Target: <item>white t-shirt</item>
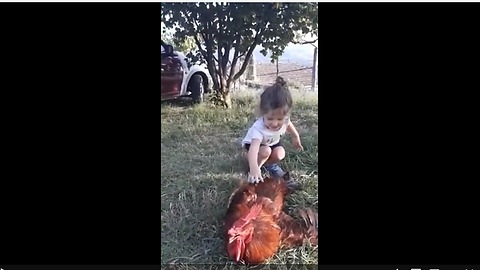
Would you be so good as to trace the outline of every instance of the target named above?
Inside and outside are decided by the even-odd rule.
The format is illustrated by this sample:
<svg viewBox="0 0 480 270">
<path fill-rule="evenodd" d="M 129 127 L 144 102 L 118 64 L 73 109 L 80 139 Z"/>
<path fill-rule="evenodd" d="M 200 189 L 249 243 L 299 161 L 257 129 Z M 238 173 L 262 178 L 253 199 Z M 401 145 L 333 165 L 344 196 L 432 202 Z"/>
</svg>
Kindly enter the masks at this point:
<svg viewBox="0 0 480 270">
<path fill-rule="evenodd" d="M 288 125 L 290 121 L 289 118 L 286 119 L 284 125 L 277 131 L 272 131 L 268 129 L 265 125 L 262 117 L 260 117 L 250 128 L 247 133 L 245 137 L 242 141 L 242 148 L 246 144 L 251 144 L 252 139 L 258 139 L 261 141 L 261 145 L 271 146 L 277 144 L 280 140 L 281 135 L 285 133 Z"/>
</svg>

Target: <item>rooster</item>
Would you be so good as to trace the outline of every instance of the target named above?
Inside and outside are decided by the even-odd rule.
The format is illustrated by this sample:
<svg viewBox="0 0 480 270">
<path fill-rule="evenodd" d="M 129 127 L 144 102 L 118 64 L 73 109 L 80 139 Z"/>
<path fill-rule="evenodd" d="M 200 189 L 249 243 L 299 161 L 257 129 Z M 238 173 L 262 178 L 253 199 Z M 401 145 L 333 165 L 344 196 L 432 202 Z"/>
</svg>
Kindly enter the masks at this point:
<svg viewBox="0 0 480 270">
<path fill-rule="evenodd" d="M 225 219 L 225 224 L 227 244 L 227 253 L 230 258 L 238 262 L 243 262 L 251 264 L 261 263 L 273 256 L 280 248 L 287 248 L 303 244 L 305 240 L 314 245 L 318 245 L 318 226 L 317 224 L 318 214 L 309 209 L 299 211 L 300 216 L 303 218 L 303 222 L 299 222 L 282 211 L 284 202 L 284 197 L 295 189 L 295 187 L 286 183 L 290 182 L 288 172 L 281 179 L 264 178 L 264 181 L 256 184 L 244 184 L 232 194 Z"/>
</svg>

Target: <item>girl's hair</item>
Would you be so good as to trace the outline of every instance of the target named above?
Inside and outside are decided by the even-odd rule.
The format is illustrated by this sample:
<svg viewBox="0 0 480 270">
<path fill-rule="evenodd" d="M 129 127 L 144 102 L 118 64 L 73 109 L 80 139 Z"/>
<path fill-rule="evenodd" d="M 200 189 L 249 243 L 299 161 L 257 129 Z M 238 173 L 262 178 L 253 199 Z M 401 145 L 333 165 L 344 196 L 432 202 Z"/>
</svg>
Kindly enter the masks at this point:
<svg viewBox="0 0 480 270">
<path fill-rule="evenodd" d="M 260 97 L 260 113 L 265 114 L 272 110 L 279 109 L 277 108 L 282 108 L 284 113 L 288 114 L 292 106 L 292 100 L 291 95 L 286 85 L 286 83 L 282 77 L 277 77 L 275 84 L 271 86 L 266 88 Z"/>
</svg>

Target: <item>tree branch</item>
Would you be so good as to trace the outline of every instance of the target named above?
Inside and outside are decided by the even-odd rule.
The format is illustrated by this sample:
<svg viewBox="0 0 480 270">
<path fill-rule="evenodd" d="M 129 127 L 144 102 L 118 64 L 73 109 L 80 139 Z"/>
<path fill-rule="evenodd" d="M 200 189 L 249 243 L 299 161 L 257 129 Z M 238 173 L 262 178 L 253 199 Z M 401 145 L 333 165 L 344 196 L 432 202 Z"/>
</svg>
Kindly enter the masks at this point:
<svg viewBox="0 0 480 270">
<path fill-rule="evenodd" d="M 235 67 L 237 63 L 238 57 L 239 59 L 239 51 L 240 35 L 237 35 L 237 40 L 236 38 L 235 43 L 236 45 L 234 54 L 230 68 L 230 72 L 228 78 L 227 83 L 228 87 L 232 82 L 234 77 Z M 242 54 L 243 55 L 245 52 Z"/>
<path fill-rule="evenodd" d="M 204 57 L 207 58 L 207 54 L 202 47 L 200 42 L 197 37 L 197 35 L 194 35 L 194 39 L 198 48 L 199 48 L 199 50 Z"/>
<path fill-rule="evenodd" d="M 309 41 L 301 41 L 303 42 L 296 41 L 292 41 L 293 44 L 301 44 L 301 45 L 305 44 L 309 44 L 316 43 L 318 40 L 318 36 L 315 40 Z"/>
<path fill-rule="evenodd" d="M 223 58 L 223 65 L 224 71 L 226 74 L 227 66 L 227 65 L 229 61 L 230 55 L 230 51 L 232 47 L 231 43 L 227 42 L 224 47 L 225 51 Z"/>
<path fill-rule="evenodd" d="M 238 54 L 238 58 L 240 58 L 244 56 L 247 52 L 248 51 L 245 51 L 239 55 Z"/>
<path fill-rule="evenodd" d="M 237 72 L 233 78 L 233 81 L 235 81 L 243 74 L 246 69 L 250 58 L 254 50 L 258 43 L 259 39 L 265 28 L 261 29 L 262 30 L 257 31 L 253 44 L 250 47 L 246 55 L 245 60 L 242 65 L 241 69 Z"/>
</svg>

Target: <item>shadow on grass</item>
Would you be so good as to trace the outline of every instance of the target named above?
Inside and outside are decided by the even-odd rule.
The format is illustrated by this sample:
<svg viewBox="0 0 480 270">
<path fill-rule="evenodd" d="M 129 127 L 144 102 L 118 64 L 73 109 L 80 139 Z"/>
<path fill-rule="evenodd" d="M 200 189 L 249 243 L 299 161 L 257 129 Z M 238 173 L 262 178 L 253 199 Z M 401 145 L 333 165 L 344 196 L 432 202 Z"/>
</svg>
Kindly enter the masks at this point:
<svg viewBox="0 0 480 270">
<path fill-rule="evenodd" d="M 180 98 L 164 100 L 161 101 L 161 106 L 166 105 L 174 107 L 191 107 L 197 104 L 191 98 L 187 97 L 178 97 Z"/>
</svg>

